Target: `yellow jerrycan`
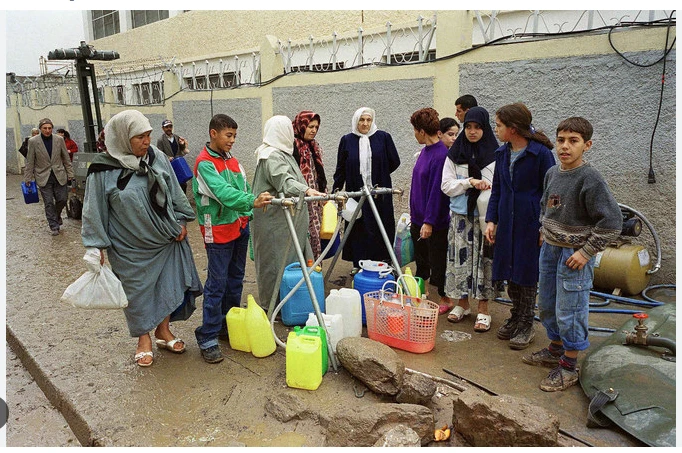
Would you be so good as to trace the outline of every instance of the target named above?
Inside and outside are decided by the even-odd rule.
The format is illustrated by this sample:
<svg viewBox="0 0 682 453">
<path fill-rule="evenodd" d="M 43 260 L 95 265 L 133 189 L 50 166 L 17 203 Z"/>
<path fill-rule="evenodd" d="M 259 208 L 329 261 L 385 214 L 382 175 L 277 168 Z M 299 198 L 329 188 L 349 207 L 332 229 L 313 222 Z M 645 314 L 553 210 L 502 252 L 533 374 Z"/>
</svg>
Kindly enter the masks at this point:
<svg viewBox="0 0 682 453">
<path fill-rule="evenodd" d="M 247 352 L 251 352 L 251 349 L 246 322 L 246 309 L 239 307 L 232 307 L 228 312 L 226 316 L 226 321 L 230 347 L 234 350 Z"/>
<path fill-rule="evenodd" d="M 256 357 L 265 357 L 270 355 L 276 351 L 276 344 L 274 338 L 267 316 L 263 309 L 258 304 L 250 293 L 247 298 L 247 305 L 245 318 L 246 322 L 247 332 L 252 354 Z"/>
<path fill-rule="evenodd" d="M 322 358 L 322 347 L 321 337 L 309 335 L 300 335 L 296 332 L 290 332 L 287 339 L 286 354 L 286 383 L 288 387 L 310 390 L 316 390 L 322 382 L 323 371 Z"/>
<path fill-rule="evenodd" d="M 336 203 L 332 201 L 328 201 L 323 207 L 322 214 L 322 219 L 320 233 L 320 238 L 328 240 L 332 238 L 335 229 L 336 229 L 338 218 L 338 212 L 337 208 Z"/>
</svg>

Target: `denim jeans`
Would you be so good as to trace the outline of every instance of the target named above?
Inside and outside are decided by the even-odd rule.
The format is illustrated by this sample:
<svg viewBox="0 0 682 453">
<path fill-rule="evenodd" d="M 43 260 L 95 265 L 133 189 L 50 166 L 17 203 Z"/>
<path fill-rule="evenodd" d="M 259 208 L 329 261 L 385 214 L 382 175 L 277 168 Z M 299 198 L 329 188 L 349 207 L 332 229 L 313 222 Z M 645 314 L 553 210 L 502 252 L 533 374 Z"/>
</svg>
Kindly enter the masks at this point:
<svg viewBox="0 0 682 453">
<path fill-rule="evenodd" d="M 246 262 L 246 257 L 248 248 L 249 230 L 248 224 L 241 232 L 239 237 L 229 243 L 217 244 L 205 244 L 208 260 L 208 273 L 203 295 L 203 316 L 202 325 L 196 328 L 195 335 L 200 348 L 205 349 L 218 344 L 218 336 L 221 331 L 226 332 L 226 323 L 225 316 L 231 308 L 240 306 Z"/>
<path fill-rule="evenodd" d="M 588 334 L 589 294 L 592 287 L 594 258 L 590 259 L 582 270 L 571 269 L 565 263 L 573 253 L 575 249 L 551 245 L 545 242 L 541 248 L 539 260 L 539 295 L 538 304 L 540 320 L 546 329 L 548 338 L 552 341 L 562 341 L 566 351 L 582 351 L 589 347 Z"/>
</svg>

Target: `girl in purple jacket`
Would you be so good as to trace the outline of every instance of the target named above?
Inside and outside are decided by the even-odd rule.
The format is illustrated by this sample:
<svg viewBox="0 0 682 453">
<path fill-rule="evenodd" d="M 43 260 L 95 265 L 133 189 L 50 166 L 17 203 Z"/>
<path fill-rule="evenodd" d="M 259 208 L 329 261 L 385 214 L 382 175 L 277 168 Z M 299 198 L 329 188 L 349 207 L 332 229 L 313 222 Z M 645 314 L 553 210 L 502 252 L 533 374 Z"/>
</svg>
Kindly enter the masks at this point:
<svg viewBox="0 0 682 453">
<path fill-rule="evenodd" d="M 445 274 L 447 254 L 447 237 L 449 225 L 449 197 L 441 191 L 442 172 L 448 149 L 439 138 L 440 123 L 437 111 L 432 108 L 424 108 L 413 113 L 410 120 L 414 130 L 414 135 L 418 143 L 425 146 L 421 151 L 413 170 L 410 194 L 411 235 L 413 240 L 416 269 L 415 275 L 429 281 L 431 285 L 436 287 L 440 298 L 440 314 L 448 312 L 453 306 L 453 302 L 445 293 Z"/>
</svg>

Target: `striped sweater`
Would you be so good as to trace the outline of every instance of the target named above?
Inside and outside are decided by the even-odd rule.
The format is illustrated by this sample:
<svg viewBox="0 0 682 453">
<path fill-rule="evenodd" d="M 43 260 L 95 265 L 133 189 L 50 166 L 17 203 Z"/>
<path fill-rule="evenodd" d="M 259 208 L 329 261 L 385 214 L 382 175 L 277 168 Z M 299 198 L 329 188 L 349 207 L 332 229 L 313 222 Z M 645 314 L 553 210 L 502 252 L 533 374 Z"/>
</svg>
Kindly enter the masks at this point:
<svg viewBox="0 0 682 453">
<path fill-rule="evenodd" d="M 560 165 L 556 165 L 549 169 L 545 175 L 544 192 L 541 201 L 541 231 L 545 241 L 552 245 L 577 249 L 588 259 L 605 249 L 608 244 L 618 238 L 622 228 L 622 215 L 618 205 L 602 175 L 591 164 L 586 163 L 580 167 L 565 171 L 560 169 Z"/>
<path fill-rule="evenodd" d="M 197 211 L 197 216 L 205 243 L 227 243 L 239 237 L 241 228 L 246 226 L 252 213 L 255 198 L 246 179 L 246 173 L 236 158 L 229 155 L 223 156 L 206 146 L 199 154 L 195 162 L 192 185 Z"/>
</svg>

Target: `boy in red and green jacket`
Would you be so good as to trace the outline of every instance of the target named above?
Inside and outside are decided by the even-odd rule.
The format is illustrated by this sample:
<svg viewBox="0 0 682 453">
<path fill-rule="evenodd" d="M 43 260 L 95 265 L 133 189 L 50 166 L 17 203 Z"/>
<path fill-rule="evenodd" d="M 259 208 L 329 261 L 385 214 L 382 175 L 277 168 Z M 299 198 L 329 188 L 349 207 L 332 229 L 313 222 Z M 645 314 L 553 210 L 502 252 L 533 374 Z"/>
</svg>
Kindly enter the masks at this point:
<svg viewBox="0 0 682 453">
<path fill-rule="evenodd" d="M 253 208 L 259 208 L 269 204 L 272 197 L 267 191 L 256 196 L 252 194 L 243 168 L 231 152 L 237 133 L 237 123 L 228 115 L 218 114 L 211 119 L 209 126 L 210 141 L 199 154 L 195 162 L 192 184 L 199 222 L 208 258 L 208 274 L 204 289 L 202 324 L 194 332 L 204 360 L 209 363 L 218 363 L 224 359 L 218 343 L 218 337 L 227 338 L 226 315 L 230 308 L 240 306 L 249 236 L 249 220 L 252 216 Z"/>
</svg>

